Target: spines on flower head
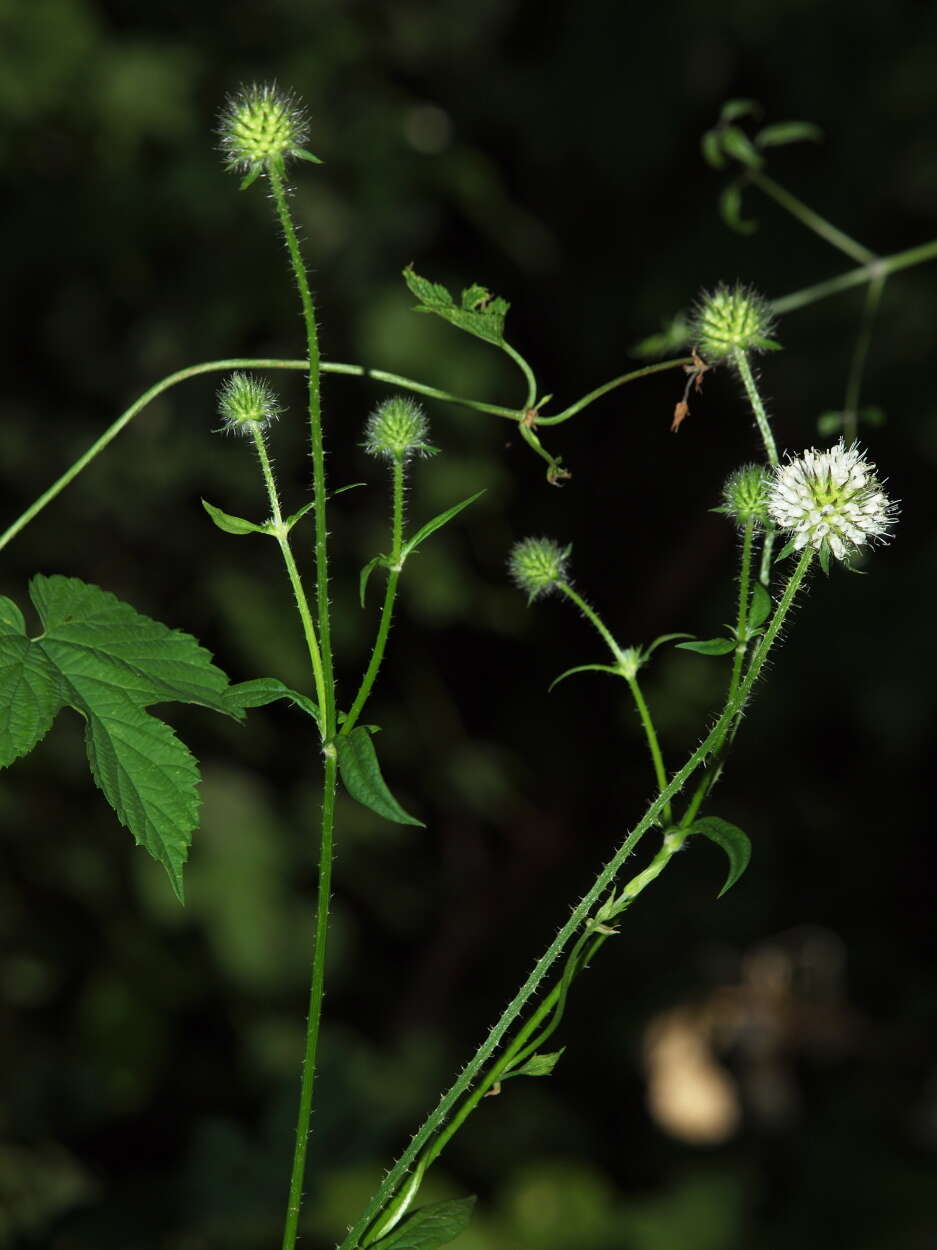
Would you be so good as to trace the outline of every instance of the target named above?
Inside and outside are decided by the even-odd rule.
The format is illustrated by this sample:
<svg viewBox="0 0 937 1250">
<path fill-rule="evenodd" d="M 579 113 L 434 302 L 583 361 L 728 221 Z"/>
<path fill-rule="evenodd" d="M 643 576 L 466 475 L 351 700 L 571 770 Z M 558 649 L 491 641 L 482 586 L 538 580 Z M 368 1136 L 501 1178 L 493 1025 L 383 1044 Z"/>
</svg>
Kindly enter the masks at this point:
<svg viewBox="0 0 937 1250">
<path fill-rule="evenodd" d="M 571 547 L 563 548 L 551 538 L 526 538 L 515 544 L 510 554 L 508 563 L 509 573 L 513 581 L 528 597 L 528 603 L 550 592 L 560 583 L 567 580 L 568 563 Z"/>
<path fill-rule="evenodd" d="M 741 467 L 733 472 L 726 481 L 723 488 L 723 504 L 713 510 L 731 517 L 740 527 L 752 523 L 757 531 L 768 522 L 767 499 L 769 486 L 772 480 L 769 471 L 761 465 L 751 464 Z"/>
<path fill-rule="evenodd" d="M 248 437 L 258 432 L 263 433 L 282 411 L 282 407 L 274 391 L 266 382 L 250 374 L 238 371 L 229 375 L 218 390 L 218 406 L 225 432 Z"/>
<path fill-rule="evenodd" d="M 227 169 L 246 174 L 243 185 L 247 185 L 273 164 L 282 166 L 288 157 L 295 157 L 318 163 L 318 159 L 305 149 L 308 136 L 308 122 L 304 107 L 293 93 L 281 90 L 275 83 L 244 86 L 228 98 L 220 117 L 218 131 Z"/>
<path fill-rule="evenodd" d="M 432 455 L 436 450 L 426 441 L 429 431 L 428 421 L 421 405 L 407 396 L 397 395 L 385 400 L 372 411 L 366 422 L 364 448 L 368 454 L 396 461 L 404 462 L 414 455 Z"/>
<path fill-rule="evenodd" d="M 898 505 L 886 495 L 872 465 L 855 445 L 848 446 L 841 437 L 838 444 L 829 450 L 812 448 L 778 466 L 768 495 L 768 512 L 774 523 L 788 533 L 794 551 L 811 546 L 826 560 L 832 555 L 841 561 L 847 561 L 867 544 L 887 541 L 897 517 Z"/>
<path fill-rule="evenodd" d="M 690 326 L 690 339 L 706 362 L 714 365 L 724 360 L 732 361 L 737 352 L 753 353 L 779 347 L 771 337 L 776 322 L 768 301 L 753 288 L 737 282 L 733 287 L 722 283 L 712 291 L 701 294 L 693 311 Z"/>
</svg>

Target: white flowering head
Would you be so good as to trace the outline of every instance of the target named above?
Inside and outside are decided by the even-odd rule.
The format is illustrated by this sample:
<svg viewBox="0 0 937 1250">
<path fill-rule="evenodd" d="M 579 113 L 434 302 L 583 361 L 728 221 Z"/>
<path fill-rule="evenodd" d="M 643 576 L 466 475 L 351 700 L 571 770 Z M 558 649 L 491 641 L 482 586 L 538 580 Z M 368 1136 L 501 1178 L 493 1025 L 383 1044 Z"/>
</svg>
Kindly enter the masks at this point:
<svg viewBox="0 0 937 1250">
<path fill-rule="evenodd" d="M 872 464 L 864 458 L 857 446 L 846 446 L 842 437 L 837 445 L 826 451 L 813 448 L 777 467 L 768 495 L 768 512 L 777 527 L 788 532 L 793 550 L 813 547 L 826 562 L 830 554 L 845 562 L 865 545 L 875 541 L 886 541 L 897 514 L 897 506 L 884 492 Z"/>
</svg>

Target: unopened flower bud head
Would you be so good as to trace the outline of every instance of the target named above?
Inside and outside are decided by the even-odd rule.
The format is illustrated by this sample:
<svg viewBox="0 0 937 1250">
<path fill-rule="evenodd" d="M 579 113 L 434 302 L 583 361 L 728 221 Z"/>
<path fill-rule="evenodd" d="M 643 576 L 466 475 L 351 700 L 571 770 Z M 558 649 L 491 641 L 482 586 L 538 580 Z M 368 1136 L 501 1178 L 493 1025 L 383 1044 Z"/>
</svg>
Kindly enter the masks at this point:
<svg viewBox="0 0 937 1250">
<path fill-rule="evenodd" d="M 242 372 L 233 372 L 223 383 L 218 392 L 218 405 L 225 432 L 248 437 L 258 432 L 263 433 L 281 412 L 282 408 L 273 390 L 261 379 Z"/>
<path fill-rule="evenodd" d="M 309 134 L 305 111 L 297 98 L 290 92 L 283 91 L 274 83 L 244 86 L 228 98 L 220 118 L 218 131 L 227 169 L 255 176 L 265 171 L 271 163 L 282 164 L 290 156 L 317 161 L 304 147 Z"/>
<path fill-rule="evenodd" d="M 404 461 L 414 454 L 425 455 L 435 451 L 426 441 L 429 430 L 427 418 L 420 404 L 406 396 L 395 396 L 379 404 L 368 417 L 365 429 L 365 449 L 368 454 L 397 461 Z"/>
<path fill-rule="evenodd" d="M 733 472 L 726 481 L 723 488 L 723 504 L 716 510 L 730 517 L 743 528 L 751 522 L 758 530 L 768 522 L 767 497 L 772 475 L 763 466 L 752 464 L 743 466 Z"/>
<path fill-rule="evenodd" d="M 873 465 L 865 459 L 856 445 L 846 446 L 842 438 L 831 450 L 809 449 L 776 468 L 768 496 L 768 512 L 775 525 L 788 532 L 795 551 L 810 545 L 827 559 L 829 553 L 844 562 L 864 546 L 876 541 L 887 541 L 899 508 L 884 492 Z"/>
<path fill-rule="evenodd" d="M 690 338 L 704 360 L 711 364 L 733 359 L 737 352 L 751 353 L 778 347 L 770 337 L 774 329 L 774 317 L 766 300 L 752 288 L 738 283 L 731 287 L 721 283 L 714 291 L 701 293 L 692 315 L 690 327 Z"/>
<path fill-rule="evenodd" d="M 528 603 L 539 597 L 548 593 L 559 583 L 567 580 L 568 559 L 571 547 L 562 548 L 553 540 L 546 538 L 527 538 L 517 543 L 512 549 L 508 563 L 510 576 L 516 584 L 528 596 Z"/>
</svg>

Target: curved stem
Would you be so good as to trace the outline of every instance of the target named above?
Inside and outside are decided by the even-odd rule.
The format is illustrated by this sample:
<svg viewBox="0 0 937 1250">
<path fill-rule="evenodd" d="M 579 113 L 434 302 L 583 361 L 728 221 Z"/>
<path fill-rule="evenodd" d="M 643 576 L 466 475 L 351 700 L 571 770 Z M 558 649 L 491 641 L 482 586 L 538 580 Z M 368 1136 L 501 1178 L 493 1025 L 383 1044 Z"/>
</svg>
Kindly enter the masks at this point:
<svg viewBox="0 0 937 1250">
<path fill-rule="evenodd" d="M 665 804 L 674 798 L 721 740 L 732 720 L 748 699 L 812 561 L 813 550 L 806 548 L 785 588 L 770 624 L 759 644 L 733 704 L 727 704 L 710 732 L 647 810 L 639 822 L 597 876 L 592 886 L 575 907 L 474 1055 L 413 1137 L 342 1242 L 339 1250 L 352 1250 L 360 1244 L 360 1238 L 393 1193 L 428 1141 L 441 1127 L 464 1092 L 470 1088 L 549 970 L 590 914 L 642 837 L 659 820 Z"/>
<path fill-rule="evenodd" d="M 852 238 L 814 211 L 767 175 L 755 169 L 748 168 L 748 179 L 809 229 L 836 248 L 860 263 L 867 264 L 876 260 L 876 254 Z"/>
<path fill-rule="evenodd" d="M 596 611 L 567 582 L 561 580 L 556 582 L 557 589 L 572 601 L 595 628 L 609 648 L 617 664 L 622 664 L 625 660 L 621 649 Z"/>
<path fill-rule="evenodd" d="M 339 732 L 339 737 L 351 733 L 371 692 L 382 662 L 391 625 L 395 598 L 402 565 L 404 494 L 404 466 L 402 458 L 397 458 L 392 467 L 393 483 L 392 546 L 386 589 L 376 638 L 368 667 L 362 679 L 354 700 Z"/>
<path fill-rule="evenodd" d="M 313 672 L 317 701 L 320 709 L 324 707 L 325 689 L 322 661 L 315 629 L 301 577 L 290 547 L 287 531 L 283 525 L 281 507 L 263 432 L 255 425 L 253 432 L 254 443 L 261 466 L 276 533 L 276 537 L 293 591 L 309 654 Z"/>
<path fill-rule="evenodd" d="M 528 362 L 506 341 L 502 340 L 501 345 L 503 349 L 519 367 L 525 378 L 528 389 L 524 408 L 529 409 L 534 405 L 537 394 L 536 379 Z"/>
<path fill-rule="evenodd" d="M 843 435 L 848 444 L 854 443 L 858 435 L 858 407 L 863 374 L 870 346 L 875 318 L 887 279 L 885 275 L 877 275 L 867 286 L 862 318 L 852 356 L 844 403 L 843 420 Z"/>
<path fill-rule="evenodd" d="M 648 706 L 635 676 L 626 676 L 625 675 L 640 717 L 650 752 L 659 791 L 666 789 L 667 777 L 656 731 Z M 672 809 L 669 801 L 663 808 L 662 819 L 665 826 L 672 822 Z"/>
<path fill-rule="evenodd" d="M 747 394 L 765 449 L 767 458 L 772 467 L 776 467 L 779 462 L 778 453 L 765 408 L 758 391 L 746 352 L 736 347 L 732 358 L 737 368 Z"/>
<path fill-rule="evenodd" d="M 558 414 L 550 416 L 537 416 L 537 425 L 554 425 L 568 420 L 596 400 L 613 390 L 634 380 L 657 373 L 693 364 L 693 357 L 686 356 L 676 359 L 648 365 L 619 376 L 588 393 Z"/>
</svg>

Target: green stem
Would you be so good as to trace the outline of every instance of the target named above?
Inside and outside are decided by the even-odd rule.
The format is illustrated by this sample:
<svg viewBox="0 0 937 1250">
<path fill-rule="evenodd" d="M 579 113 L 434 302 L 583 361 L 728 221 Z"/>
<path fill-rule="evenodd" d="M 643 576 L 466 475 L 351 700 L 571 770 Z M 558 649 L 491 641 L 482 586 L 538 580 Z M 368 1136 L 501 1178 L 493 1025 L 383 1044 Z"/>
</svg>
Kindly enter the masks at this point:
<svg viewBox="0 0 937 1250">
<path fill-rule="evenodd" d="M 325 689 L 321 657 L 315 629 L 301 577 L 290 547 L 287 528 L 283 525 L 281 508 L 263 431 L 255 425 L 252 432 L 265 483 L 277 540 L 288 575 L 301 621 L 313 671 L 317 701 L 320 709 L 324 707 Z"/>
<path fill-rule="evenodd" d="M 666 788 L 667 776 L 655 727 L 648 707 L 636 677 L 625 674 L 640 717 L 651 756 L 658 788 L 661 792 Z M 672 821 L 672 808 L 670 802 L 666 802 L 662 812 L 662 819 L 665 826 L 669 826 Z"/>
<path fill-rule="evenodd" d="M 393 483 L 392 544 L 386 589 L 376 638 L 368 666 L 351 707 L 339 731 L 339 737 L 351 733 L 371 692 L 382 662 L 391 625 L 397 588 L 402 566 L 404 495 L 404 466 L 402 458 L 396 458 L 392 470 Z"/>
<path fill-rule="evenodd" d="M 858 407 L 863 374 L 869 351 L 875 319 L 887 278 L 883 275 L 877 275 L 867 286 L 862 318 L 852 356 L 845 398 L 843 416 L 843 432 L 845 440 L 848 444 L 854 443 L 858 435 Z"/>
<path fill-rule="evenodd" d="M 664 806 L 675 797 L 722 739 L 726 730 L 751 693 L 812 561 L 813 551 L 807 547 L 790 578 L 769 625 L 756 650 L 733 704 L 727 704 L 711 731 L 649 807 L 640 821 L 597 876 L 592 886 L 575 907 L 474 1055 L 413 1137 L 342 1242 L 339 1250 L 352 1250 L 360 1244 L 359 1239 L 400 1183 L 429 1140 L 437 1133 L 460 1098 L 473 1084 L 492 1055 L 551 967 L 589 916 L 645 833 L 659 822 Z"/>
<path fill-rule="evenodd" d="M 537 416 L 537 425 L 554 425 L 566 421 L 595 401 L 611 391 L 632 381 L 661 372 L 693 364 L 693 357 L 685 357 L 651 364 L 617 377 L 588 393 L 558 414 L 550 416 Z"/>
<path fill-rule="evenodd" d="M 836 248 L 860 263 L 867 264 L 876 261 L 876 255 L 821 216 L 764 173 L 749 167 L 748 179 L 809 229 Z"/>
<path fill-rule="evenodd" d="M 765 408 L 758 391 L 746 351 L 735 347 L 733 354 L 733 360 L 737 368 L 754 414 L 757 425 L 763 441 L 768 461 L 773 468 L 779 464 L 778 453 Z"/>
<path fill-rule="evenodd" d="M 608 629 L 596 611 L 567 582 L 560 580 L 556 582 L 557 589 L 572 601 L 595 628 L 609 648 L 616 663 L 620 665 L 625 664 L 625 658 L 621 649 Z"/>
<path fill-rule="evenodd" d="M 791 312 L 854 287 L 863 285 L 879 277 L 887 277 L 901 270 L 937 259 L 937 239 L 886 257 L 880 258 L 823 282 L 815 284 L 771 301 L 772 311 L 779 315 Z"/>
<path fill-rule="evenodd" d="M 747 629 L 751 589 L 751 572 L 753 549 L 754 521 L 748 518 L 743 529 L 739 579 L 739 590 L 736 629 L 737 640 L 728 690 L 727 701 L 733 701 L 740 684 L 743 664 L 748 645 Z M 680 821 L 681 827 L 686 828 L 691 825 L 707 795 L 715 784 L 724 764 L 725 750 L 721 749 L 713 763 L 707 766 Z M 737 718 L 734 728 L 739 724 Z M 732 735 L 730 729 L 727 739 Z"/>
<path fill-rule="evenodd" d="M 530 409 L 534 405 L 537 393 L 536 379 L 528 362 L 508 343 L 502 340 L 501 345 L 503 349 L 520 368 L 526 380 L 528 389 L 524 409 Z"/>
<path fill-rule="evenodd" d="M 332 867 L 335 799 L 337 782 L 337 754 L 334 741 L 336 714 L 328 582 L 327 505 L 320 389 L 320 362 L 314 304 L 287 199 L 280 164 L 270 160 L 266 170 L 278 218 L 285 238 L 293 275 L 300 298 L 306 334 L 308 379 L 308 408 L 314 496 L 317 621 L 321 652 L 321 679 L 322 683 L 321 728 L 325 760 L 315 930 L 305 1047 L 295 1143 L 283 1237 L 282 1250 L 294 1250 L 296 1244 L 309 1138 L 324 988 Z"/>
<path fill-rule="evenodd" d="M 319 874 L 312 968 L 308 1007 L 306 1039 L 304 1051 L 295 1143 L 282 1245 L 282 1250 L 293 1250 L 296 1245 L 305 1174 L 324 991 L 326 943 L 328 934 L 329 906 L 331 886 L 335 798 L 337 785 L 337 753 L 333 743 L 325 745 Z"/>
<path fill-rule="evenodd" d="M 323 361 L 320 365 L 322 372 L 365 378 L 386 383 L 432 398 L 451 403 L 477 411 L 516 421 L 520 415 L 517 409 L 483 402 L 455 395 L 449 392 L 408 378 L 392 372 L 353 364 Z"/>
</svg>

